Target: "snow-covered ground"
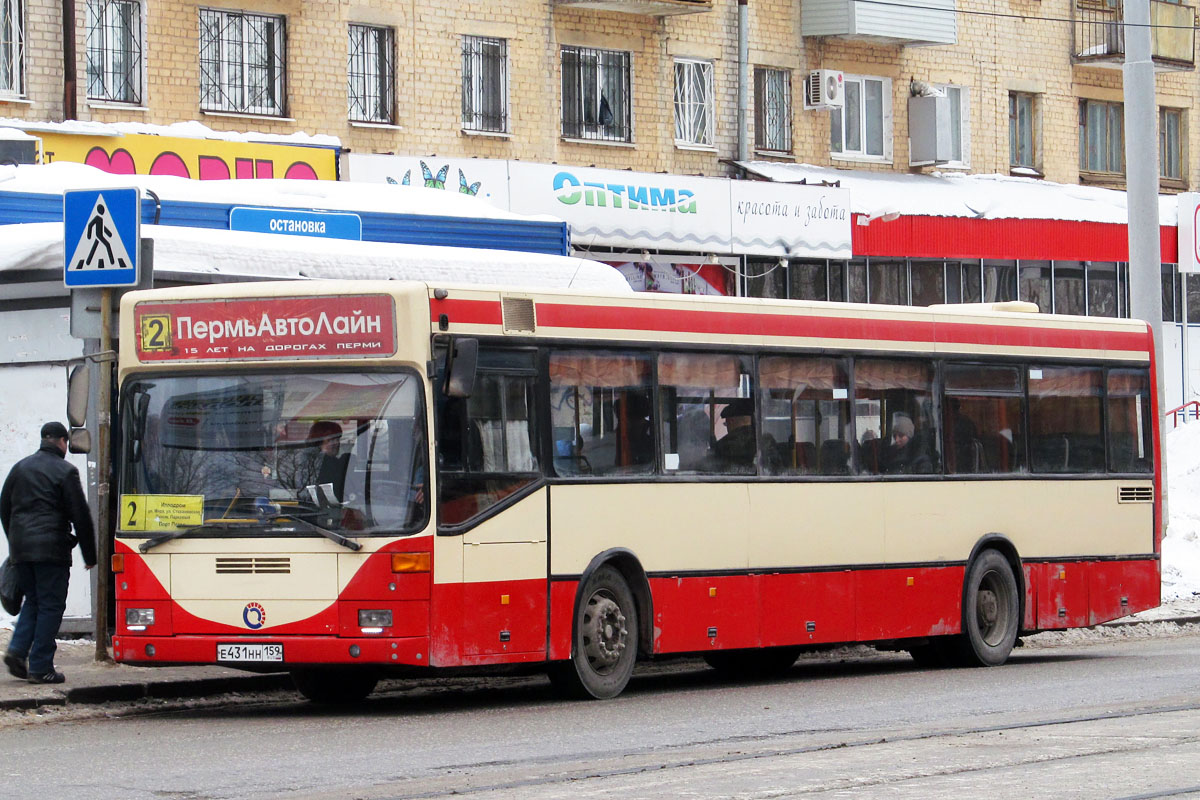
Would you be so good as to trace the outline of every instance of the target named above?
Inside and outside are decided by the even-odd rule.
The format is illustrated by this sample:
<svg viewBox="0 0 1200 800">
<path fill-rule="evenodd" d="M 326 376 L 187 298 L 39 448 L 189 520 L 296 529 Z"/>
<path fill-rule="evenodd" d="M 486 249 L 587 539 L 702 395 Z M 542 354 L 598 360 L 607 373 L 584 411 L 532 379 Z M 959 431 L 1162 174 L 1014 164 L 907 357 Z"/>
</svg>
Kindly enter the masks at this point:
<svg viewBox="0 0 1200 800">
<path fill-rule="evenodd" d="M 1181 615 L 1200 616 L 1200 421 L 1178 426 L 1167 434 L 1167 499 L 1170 524 L 1163 542 L 1162 607 L 1137 615 L 1138 619 L 1151 621 Z M 0 628 L 11 628 L 14 619 L 0 610 Z"/>
</svg>

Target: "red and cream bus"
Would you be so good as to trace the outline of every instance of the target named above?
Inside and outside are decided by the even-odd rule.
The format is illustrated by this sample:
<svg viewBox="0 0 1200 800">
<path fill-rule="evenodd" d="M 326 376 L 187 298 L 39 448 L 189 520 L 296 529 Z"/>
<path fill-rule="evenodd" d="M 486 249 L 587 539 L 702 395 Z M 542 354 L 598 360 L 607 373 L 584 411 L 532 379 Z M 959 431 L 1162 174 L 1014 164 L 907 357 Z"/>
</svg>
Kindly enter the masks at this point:
<svg viewBox="0 0 1200 800">
<path fill-rule="evenodd" d="M 126 294 L 121 309 L 119 519 L 115 542 L 116 659 L 133 664 L 212 664 L 291 672 L 304 696 L 327 701 L 362 698 L 382 676 L 456 667 L 545 669 L 566 693 L 607 699 L 623 691 L 637 660 L 682 653 L 702 654 L 714 668 L 742 672 L 786 669 L 802 649 L 856 641 L 910 651 L 920 664 L 999 665 L 1024 633 L 1097 624 L 1159 604 L 1161 507 L 1153 346 L 1148 326 L 1138 321 L 1039 315 L 1023 304 L 921 308 L 632 294 L 611 296 L 406 283 L 313 281 L 167 289 Z"/>
</svg>

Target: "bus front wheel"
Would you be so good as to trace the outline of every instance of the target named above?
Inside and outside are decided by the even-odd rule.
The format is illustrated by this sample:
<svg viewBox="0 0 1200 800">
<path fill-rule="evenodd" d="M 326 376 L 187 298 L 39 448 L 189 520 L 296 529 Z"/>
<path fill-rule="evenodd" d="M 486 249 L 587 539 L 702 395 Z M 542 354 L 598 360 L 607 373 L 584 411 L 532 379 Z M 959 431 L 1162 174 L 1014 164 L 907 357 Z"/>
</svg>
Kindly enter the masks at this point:
<svg viewBox="0 0 1200 800">
<path fill-rule="evenodd" d="M 996 550 L 989 549 L 981 552 L 968 569 L 965 585 L 962 628 L 963 632 L 957 644 L 959 662 L 968 666 L 999 666 L 1008 659 L 1018 635 L 1020 608 L 1018 585 L 1012 567 L 1006 558 Z"/>
<path fill-rule="evenodd" d="M 604 565 L 595 570 L 582 586 L 573 628 L 572 658 L 568 661 L 551 665 L 549 676 L 554 687 L 566 696 L 584 699 L 607 699 L 617 696 L 628 684 L 637 656 L 638 629 L 637 610 L 632 592 L 621 573 L 612 566 Z"/>
<path fill-rule="evenodd" d="M 292 670 L 291 676 L 296 689 L 309 701 L 322 704 L 346 704 L 361 701 L 373 691 L 378 681 L 378 676 L 368 670 L 358 669 L 315 668 Z"/>
</svg>

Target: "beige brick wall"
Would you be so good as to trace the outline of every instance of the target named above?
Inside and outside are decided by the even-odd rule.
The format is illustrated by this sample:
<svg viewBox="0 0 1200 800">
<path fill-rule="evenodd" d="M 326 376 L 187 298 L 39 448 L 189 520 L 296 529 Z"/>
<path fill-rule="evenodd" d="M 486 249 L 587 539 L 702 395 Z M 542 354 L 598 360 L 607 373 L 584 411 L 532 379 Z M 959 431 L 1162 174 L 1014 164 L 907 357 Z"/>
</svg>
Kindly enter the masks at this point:
<svg viewBox="0 0 1200 800">
<path fill-rule="evenodd" d="M 706 13 L 662 17 L 604 12 L 554 4 L 553 0 L 516 0 L 501 4 L 466 4 L 449 0 L 215 0 L 207 5 L 287 16 L 288 119 L 200 112 L 198 69 L 198 2 L 155 0 L 146 8 L 146 98 L 143 110 L 99 106 L 85 102 L 85 2 L 78 4 L 79 116 L 87 119 L 165 124 L 194 118 L 217 130 L 336 134 L 354 152 L 505 158 L 704 175 L 727 173 L 723 160 L 737 155 L 737 0 L 714 0 Z M 1008 92 L 1021 90 L 1039 95 L 1042 169 L 1049 180 L 1079 181 L 1078 98 L 1121 100 L 1121 70 L 1072 64 L 1071 0 L 1009 0 L 995 17 L 996 5 L 978 0 L 959 0 L 957 45 L 916 46 L 800 36 L 800 3 L 790 0 L 757 0 L 749 5 L 750 64 L 793 69 L 793 157 L 796 161 L 861 169 L 909 172 L 907 106 L 911 80 L 958 84 L 969 89 L 970 172 L 1008 173 Z M 634 135 L 630 145 L 564 141 L 561 132 L 559 49 L 563 44 L 629 50 L 632 57 Z M 833 159 L 829 151 L 829 112 L 802 110 L 803 75 L 818 66 L 892 79 L 892 159 L 886 164 Z M 396 125 L 373 126 L 347 122 L 347 24 L 354 22 L 387 25 L 396 29 Z M 505 136 L 465 134 L 461 129 L 461 36 L 471 34 L 508 39 L 510 132 Z M 27 103 L 0 102 L 0 115 L 40 120 L 62 119 L 62 69 L 58 25 L 59 5 L 51 0 L 26 0 L 28 23 Z M 689 150 L 674 146 L 673 61 L 677 56 L 713 61 L 715 90 L 715 147 Z M 1190 145 L 1197 140 L 1196 71 L 1158 74 L 1159 104 L 1184 109 Z M 753 109 L 748 111 L 748 135 L 753 143 Z M 1189 164 L 1188 183 L 1195 187 L 1197 170 Z"/>
</svg>

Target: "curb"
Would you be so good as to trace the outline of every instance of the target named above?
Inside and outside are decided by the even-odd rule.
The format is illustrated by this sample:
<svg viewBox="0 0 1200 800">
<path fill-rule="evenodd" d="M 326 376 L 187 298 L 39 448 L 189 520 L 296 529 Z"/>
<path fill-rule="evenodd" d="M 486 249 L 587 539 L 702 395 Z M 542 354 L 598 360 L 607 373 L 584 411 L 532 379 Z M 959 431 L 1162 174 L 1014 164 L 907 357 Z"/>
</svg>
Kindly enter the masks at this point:
<svg viewBox="0 0 1200 800">
<path fill-rule="evenodd" d="M 1200 615 L 1191 615 L 1187 616 L 1173 617 L 1159 619 L 1145 620 L 1117 620 L 1104 623 L 1099 627 L 1114 627 L 1112 628 L 1140 625 L 1163 623 L 1173 623 L 1179 626 L 1190 624 L 1200 623 Z"/>
<path fill-rule="evenodd" d="M 160 699 L 196 697 L 236 692 L 276 691 L 293 687 L 290 677 L 287 673 L 244 676 L 101 685 L 55 690 L 54 694 L 48 696 L 0 699 L 0 711 L 13 710 L 29 710 L 47 706 L 62 706 L 74 704 L 97 704 L 107 702 L 126 702 L 154 698 Z"/>
</svg>

